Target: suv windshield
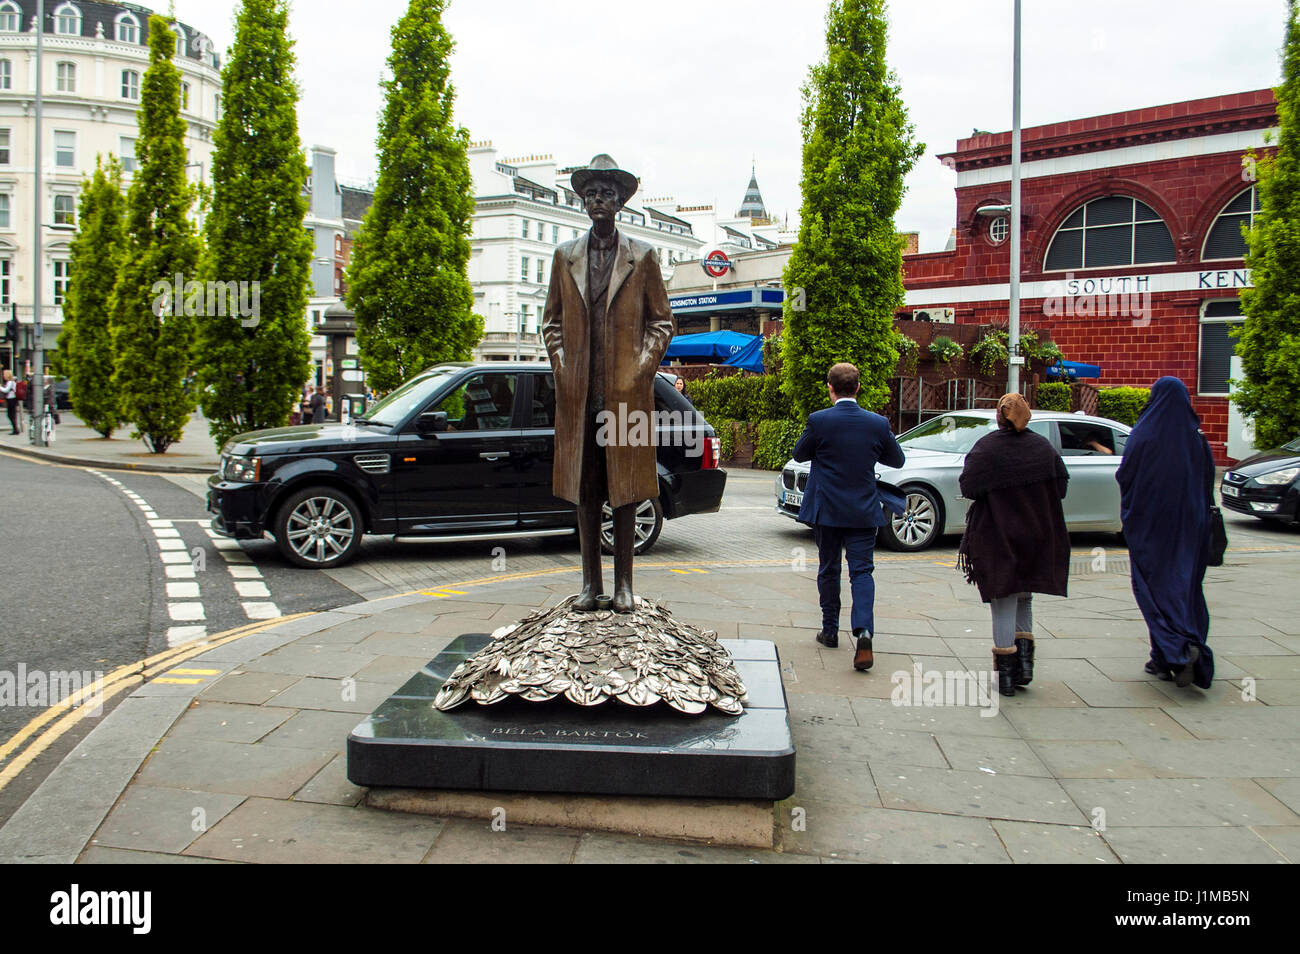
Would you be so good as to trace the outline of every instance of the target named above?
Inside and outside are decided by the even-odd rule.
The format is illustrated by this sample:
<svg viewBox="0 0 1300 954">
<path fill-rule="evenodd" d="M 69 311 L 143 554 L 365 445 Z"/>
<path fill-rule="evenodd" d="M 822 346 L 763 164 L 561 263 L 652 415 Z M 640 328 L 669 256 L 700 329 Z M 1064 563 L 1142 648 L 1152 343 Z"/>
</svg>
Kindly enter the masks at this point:
<svg viewBox="0 0 1300 954">
<path fill-rule="evenodd" d="M 966 454 L 977 440 L 995 428 L 994 419 L 986 417 L 970 417 L 947 414 L 921 424 L 899 437 L 897 442 L 906 450 L 929 450 L 947 453 Z"/>
<path fill-rule="evenodd" d="M 361 419 L 393 427 L 411 412 L 425 403 L 437 389 L 453 375 L 465 369 L 461 366 L 450 366 L 433 369 L 410 380 L 373 405 Z"/>
</svg>

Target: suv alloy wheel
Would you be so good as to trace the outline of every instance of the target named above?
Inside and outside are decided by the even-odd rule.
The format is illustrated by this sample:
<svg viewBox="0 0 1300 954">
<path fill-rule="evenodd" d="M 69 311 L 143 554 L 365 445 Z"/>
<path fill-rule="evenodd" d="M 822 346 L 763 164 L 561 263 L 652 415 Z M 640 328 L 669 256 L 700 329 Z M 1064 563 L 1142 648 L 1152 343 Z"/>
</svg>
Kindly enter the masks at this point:
<svg viewBox="0 0 1300 954">
<path fill-rule="evenodd" d="M 278 510 L 274 533 L 278 547 L 286 559 L 299 566 L 319 569 L 332 568 L 350 560 L 359 546 L 364 529 L 360 507 L 350 495 L 333 487 L 315 486 L 306 488 L 291 495 Z"/>
<path fill-rule="evenodd" d="M 661 532 L 664 520 L 662 508 L 657 499 L 648 499 L 639 503 L 636 508 L 634 522 L 634 555 L 638 556 L 649 550 L 656 541 Z M 613 526 L 613 512 L 607 501 L 602 508 L 601 539 L 602 551 L 606 554 L 614 554 Z"/>
</svg>

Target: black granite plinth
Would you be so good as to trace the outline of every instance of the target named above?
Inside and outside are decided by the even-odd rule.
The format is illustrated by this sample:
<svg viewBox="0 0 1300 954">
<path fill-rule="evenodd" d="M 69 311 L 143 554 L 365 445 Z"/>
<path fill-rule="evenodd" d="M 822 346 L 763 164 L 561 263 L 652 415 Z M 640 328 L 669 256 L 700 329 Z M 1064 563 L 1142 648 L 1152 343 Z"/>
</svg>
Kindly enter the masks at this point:
<svg viewBox="0 0 1300 954">
<path fill-rule="evenodd" d="M 347 740 L 348 780 L 360 786 L 661 796 L 714 797 L 782 800 L 794 792 L 795 755 L 776 648 L 770 641 L 720 640 L 732 655 L 748 690 L 748 705 L 739 717 L 711 711 L 687 716 L 661 704 L 641 709 L 613 702 L 584 708 L 562 698 L 539 704 L 512 698 L 489 707 L 470 703 L 445 713 L 434 708 L 433 699 L 454 668 L 489 641 L 487 634 L 467 634 L 458 638 L 355 728 Z"/>
</svg>

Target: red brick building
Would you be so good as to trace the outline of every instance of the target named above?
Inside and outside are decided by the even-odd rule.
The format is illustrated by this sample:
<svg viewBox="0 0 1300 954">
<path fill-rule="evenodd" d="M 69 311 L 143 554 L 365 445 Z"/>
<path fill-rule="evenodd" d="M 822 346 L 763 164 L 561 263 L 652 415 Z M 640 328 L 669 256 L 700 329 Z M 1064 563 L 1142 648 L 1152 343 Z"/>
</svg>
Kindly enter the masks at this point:
<svg viewBox="0 0 1300 954">
<path fill-rule="evenodd" d="M 1174 375 L 1185 381 L 1219 462 L 1227 461 L 1230 414 L 1227 383 L 1233 338 L 1226 331 L 1240 316 L 1237 292 L 1250 284 L 1240 227 L 1257 209 L 1249 151 L 1266 154 L 1265 133 L 1279 125 L 1273 91 L 1266 89 L 1046 125 L 1022 130 L 1021 328 L 1047 330 L 1069 359 L 1101 366 L 1099 385 L 1149 385 L 1161 375 Z M 1009 275 L 1008 217 L 996 211 L 1010 200 L 1010 132 L 978 134 L 958 142 L 956 151 L 939 158 L 958 174 L 955 240 L 947 251 L 904 256 L 907 312 L 952 307 L 956 323 L 1006 324 Z"/>
</svg>

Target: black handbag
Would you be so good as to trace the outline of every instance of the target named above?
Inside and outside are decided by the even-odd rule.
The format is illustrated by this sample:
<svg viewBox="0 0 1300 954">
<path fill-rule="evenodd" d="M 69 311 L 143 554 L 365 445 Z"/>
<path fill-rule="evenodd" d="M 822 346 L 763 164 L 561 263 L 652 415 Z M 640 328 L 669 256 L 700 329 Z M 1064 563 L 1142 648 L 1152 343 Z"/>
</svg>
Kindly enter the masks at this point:
<svg viewBox="0 0 1300 954">
<path fill-rule="evenodd" d="M 1207 566 L 1217 567 L 1223 565 L 1225 552 L 1228 544 L 1225 526 L 1221 510 L 1216 504 L 1210 503 L 1210 530 L 1207 548 Z"/>
</svg>

